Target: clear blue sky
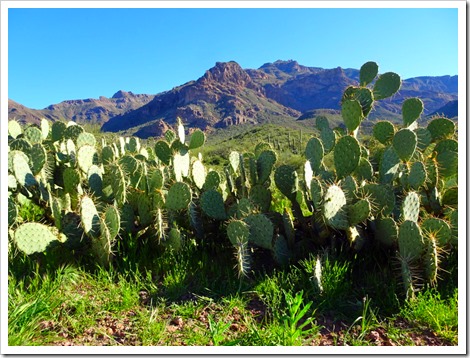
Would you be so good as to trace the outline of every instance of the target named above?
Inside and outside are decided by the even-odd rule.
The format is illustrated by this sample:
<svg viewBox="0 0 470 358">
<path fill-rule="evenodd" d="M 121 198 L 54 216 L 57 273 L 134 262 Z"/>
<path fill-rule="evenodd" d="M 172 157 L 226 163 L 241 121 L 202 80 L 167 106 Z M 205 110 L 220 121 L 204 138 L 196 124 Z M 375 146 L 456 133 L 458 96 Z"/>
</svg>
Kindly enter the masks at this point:
<svg viewBox="0 0 470 358">
<path fill-rule="evenodd" d="M 453 75 L 458 73 L 457 60 L 458 34 L 457 9 L 181 9 L 10 9 L 8 15 L 8 97 L 31 108 L 40 108 L 69 99 L 97 98 L 102 95 L 110 98 L 118 90 L 155 94 L 200 77 L 218 61 L 236 61 L 244 68 L 258 68 L 265 63 L 293 59 L 303 65 L 328 68 L 359 68 L 365 61 L 374 60 L 380 65 L 380 72 L 395 71 L 403 77 Z"/>
</svg>

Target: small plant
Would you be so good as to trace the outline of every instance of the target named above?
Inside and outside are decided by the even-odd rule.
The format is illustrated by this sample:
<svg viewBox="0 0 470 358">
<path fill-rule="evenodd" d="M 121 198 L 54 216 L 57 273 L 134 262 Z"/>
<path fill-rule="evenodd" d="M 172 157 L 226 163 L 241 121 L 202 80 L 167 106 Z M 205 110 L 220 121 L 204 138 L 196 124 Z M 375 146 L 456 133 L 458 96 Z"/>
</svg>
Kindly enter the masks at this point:
<svg viewBox="0 0 470 358">
<path fill-rule="evenodd" d="M 285 299 L 287 306 L 286 312 L 281 319 L 284 330 L 282 331 L 283 339 L 283 345 L 289 346 L 294 345 L 301 345 L 303 338 L 313 334 L 318 333 L 318 328 L 315 324 L 313 316 L 315 310 L 311 313 L 310 317 L 306 317 L 313 303 L 311 301 L 305 304 L 304 305 L 303 291 L 298 292 L 294 297 L 290 292 L 283 290 Z"/>
</svg>

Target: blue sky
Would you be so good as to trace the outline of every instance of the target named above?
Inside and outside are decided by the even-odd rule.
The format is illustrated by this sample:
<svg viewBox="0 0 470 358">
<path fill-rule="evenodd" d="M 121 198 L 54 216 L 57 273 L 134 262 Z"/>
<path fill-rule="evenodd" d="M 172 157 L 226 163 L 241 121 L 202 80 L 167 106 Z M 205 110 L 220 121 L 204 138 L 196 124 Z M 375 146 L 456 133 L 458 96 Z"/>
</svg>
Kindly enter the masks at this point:
<svg viewBox="0 0 470 358">
<path fill-rule="evenodd" d="M 328 68 L 359 68 L 365 62 L 372 60 L 379 64 L 380 72 L 395 71 L 402 77 L 453 75 L 458 73 L 457 58 L 458 38 L 457 9 L 354 9 L 114 9 L 20 9 L 10 8 L 8 14 L 8 97 L 30 108 L 40 108 L 69 99 L 97 98 L 101 96 L 111 97 L 118 90 L 155 94 L 200 77 L 218 61 L 236 61 L 244 68 L 258 68 L 265 63 L 293 59 L 303 65 Z"/>
</svg>

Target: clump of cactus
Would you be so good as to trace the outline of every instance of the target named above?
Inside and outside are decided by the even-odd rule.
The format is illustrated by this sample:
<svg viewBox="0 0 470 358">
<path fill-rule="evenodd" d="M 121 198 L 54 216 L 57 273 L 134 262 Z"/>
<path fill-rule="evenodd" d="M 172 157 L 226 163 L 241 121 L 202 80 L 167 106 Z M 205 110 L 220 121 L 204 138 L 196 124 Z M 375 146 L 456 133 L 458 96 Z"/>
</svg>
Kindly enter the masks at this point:
<svg viewBox="0 0 470 358">
<path fill-rule="evenodd" d="M 58 247 L 70 250 L 85 250 L 102 266 L 111 265 L 120 243 L 132 236 L 144 238 L 166 250 L 183 250 L 188 239 L 195 238 L 202 245 L 209 244 L 222 249 L 230 246 L 240 278 L 247 275 L 254 263 L 253 250 L 268 254 L 280 265 L 289 264 L 313 251 L 342 242 L 355 252 L 365 252 L 370 246 L 381 246 L 390 253 L 390 260 L 396 261 L 405 296 L 412 297 L 422 284 L 435 285 L 439 277 L 441 263 L 445 256 L 457 248 L 458 186 L 457 174 L 458 160 L 457 129 L 455 123 L 446 118 L 433 118 L 425 128 L 418 125 L 424 106 L 419 98 L 407 98 L 402 105 L 402 124 L 398 125 L 381 119 L 373 125 L 372 139 L 376 144 L 373 151 L 361 137 L 361 122 L 366 121 L 376 102 L 394 95 L 400 88 L 401 80 L 397 74 L 390 72 L 379 75 L 377 63 L 369 62 L 361 67 L 359 85 L 345 88 L 340 107 L 346 130 L 331 129 L 326 117 L 317 118 L 318 137 L 306 138 L 301 133 L 295 149 L 304 154 L 305 164 L 301 170 L 279 162 L 274 141 L 258 143 L 251 153 L 230 152 L 224 169 L 215 170 L 206 165 L 198 150 L 207 140 L 203 131 L 195 130 L 188 137 L 182 120 L 178 118 L 175 130 L 170 129 L 152 145 L 145 145 L 136 137 L 121 137 L 110 143 L 96 137 L 74 122 L 51 122 L 42 119 L 40 126 L 30 125 L 25 127 L 13 120 L 8 122 L 8 218 L 10 243 L 28 256 Z M 17 216 L 18 208 L 30 201 L 45 208 L 46 216 L 42 222 L 26 222 Z M 287 211 L 273 211 L 274 191 L 282 193 L 292 205 Z"/>
</svg>

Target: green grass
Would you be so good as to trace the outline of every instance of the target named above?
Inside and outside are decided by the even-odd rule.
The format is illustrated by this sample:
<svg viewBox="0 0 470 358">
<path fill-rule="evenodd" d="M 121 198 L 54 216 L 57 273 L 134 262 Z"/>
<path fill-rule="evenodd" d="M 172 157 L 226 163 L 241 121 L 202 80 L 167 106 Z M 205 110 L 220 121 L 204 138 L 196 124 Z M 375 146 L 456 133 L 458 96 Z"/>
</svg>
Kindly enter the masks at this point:
<svg viewBox="0 0 470 358">
<path fill-rule="evenodd" d="M 397 306 L 387 307 L 388 301 L 378 299 L 386 290 L 378 284 L 375 275 L 369 275 L 369 295 L 364 295 L 363 289 L 353 279 L 355 270 L 360 269 L 363 262 L 352 260 L 340 253 L 319 253 L 289 267 L 270 269 L 257 265 L 254 273 L 240 283 L 235 272 L 227 262 L 231 257 L 210 257 L 205 250 L 190 247 L 180 254 L 168 253 L 151 262 L 144 258 L 147 269 L 131 268 L 90 269 L 70 266 L 33 270 L 21 276 L 11 274 L 17 267 L 11 265 L 9 279 L 9 345 L 183 345 L 317 345 L 327 336 L 331 344 L 344 345 L 374 345 L 370 335 L 381 329 L 387 331 L 387 338 L 398 345 L 416 345 L 414 337 L 425 332 L 435 332 L 436 337 L 450 344 L 457 344 L 457 289 L 452 297 L 441 299 L 437 290 L 427 290 L 409 302 L 401 300 Z M 334 321 L 341 330 L 334 333 L 327 321 Z M 397 322 L 407 322 L 406 330 L 397 328 Z M 318 262 L 321 262 L 320 287 L 318 281 Z"/>
</svg>

